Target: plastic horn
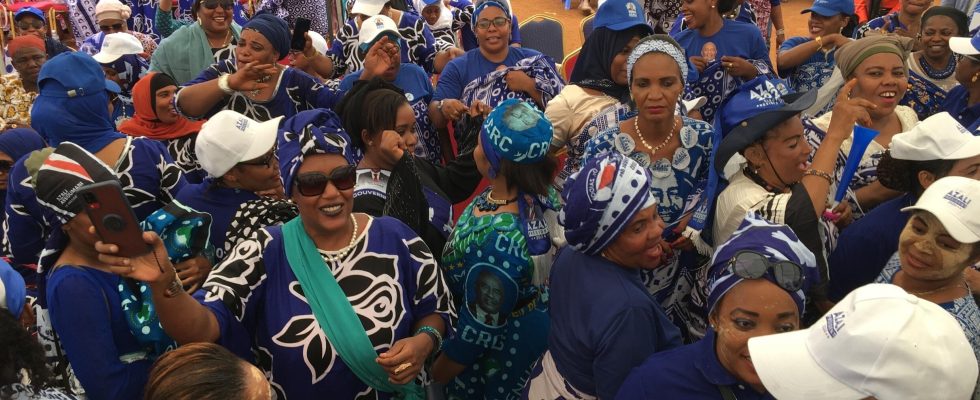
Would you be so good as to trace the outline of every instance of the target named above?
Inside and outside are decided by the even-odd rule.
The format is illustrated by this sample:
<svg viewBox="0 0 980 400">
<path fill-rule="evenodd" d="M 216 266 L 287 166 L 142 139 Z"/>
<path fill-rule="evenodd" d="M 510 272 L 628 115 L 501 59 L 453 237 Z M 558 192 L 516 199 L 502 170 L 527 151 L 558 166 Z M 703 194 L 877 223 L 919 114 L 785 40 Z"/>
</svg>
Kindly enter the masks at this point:
<svg viewBox="0 0 980 400">
<path fill-rule="evenodd" d="M 860 163 L 867 148 L 871 142 L 879 133 L 875 130 L 855 125 L 853 132 L 853 141 L 845 164 L 845 168 L 837 189 L 834 199 L 835 205 L 839 203 L 843 200 L 852 179 Z"/>
</svg>

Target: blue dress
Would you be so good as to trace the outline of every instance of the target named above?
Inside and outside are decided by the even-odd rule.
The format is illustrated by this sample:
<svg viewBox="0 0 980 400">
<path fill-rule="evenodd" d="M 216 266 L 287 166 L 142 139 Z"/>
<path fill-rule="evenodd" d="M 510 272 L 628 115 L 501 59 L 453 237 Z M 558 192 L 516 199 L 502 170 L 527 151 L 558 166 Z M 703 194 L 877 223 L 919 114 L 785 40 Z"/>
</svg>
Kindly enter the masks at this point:
<svg viewBox="0 0 980 400">
<path fill-rule="evenodd" d="M 398 30 L 401 36 L 401 63 L 414 63 L 421 67 L 428 73 L 434 73 L 433 65 L 436 52 L 435 46 L 436 40 L 424 19 L 413 13 L 403 12 L 398 25 Z M 363 58 L 358 47 L 359 28 L 355 23 L 353 18 L 349 18 L 345 23 L 331 44 L 328 55 L 333 62 L 335 77 L 339 77 L 347 73 L 363 69 Z"/>
<path fill-rule="evenodd" d="M 243 203 L 260 199 L 257 195 L 250 191 L 217 186 L 211 177 L 205 179 L 202 183 L 186 185 L 176 196 L 176 200 L 197 211 L 210 214 L 212 218 L 209 241 L 214 246 L 216 259 L 221 260 L 225 257 L 227 250 L 224 245 L 227 232 L 236 213 Z"/>
<path fill-rule="evenodd" d="M 959 123 L 965 127 L 975 135 L 980 135 L 979 127 L 980 129 L 980 104 L 969 106 L 969 94 L 967 88 L 960 84 L 949 91 L 943 105 L 944 109 L 957 119 Z"/>
<path fill-rule="evenodd" d="M 511 67 L 516 65 L 518 61 L 531 57 L 542 55 L 537 51 L 532 49 L 509 47 L 507 57 L 500 63 L 495 63 L 486 59 L 478 49 L 469 50 L 462 56 L 456 58 L 448 63 L 440 75 L 433 100 L 454 99 L 462 99 L 464 88 L 473 81 L 491 72 L 495 71 L 497 67 L 502 66 Z"/>
<path fill-rule="evenodd" d="M 359 380 L 336 352 L 314 316 L 298 280 L 287 262 L 280 227 L 270 227 L 258 231 L 252 238 L 239 243 L 224 262 L 215 267 L 201 291 L 194 296 L 216 316 L 220 331 L 218 343 L 247 358 L 256 355 L 256 363 L 270 381 L 276 399 L 336 398 L 341 399 L 368 398 L 390 399 L 391 393 L 378 392 Z M 445 284 L 427 246 L 403 224 L 392 218 L 372 218 L 359 236 L 353 249 L 338 262 L 325 261 L 360 319 L 371 342 L 379 353 L 386 351 L 398 340 L 412 336 L 414 323 L 434 313 L 442 315 L 448 327 L 449 299 Z"/>
<path fill-rule="evenodd" d="M 853 31 L 852 37 L 855 39 L 860 39 L 866 36 L 869 32 L 885 28 L 887 23 L 888 32 L 891 33 L 897 28 L 908 28 L 903 24 L 901 23 L 898 17 L 898 11 L 890 14 L 884 15 L 870 20 Z"/>
<path fill-rule="evenodd" d="M 187 116 L 179 106 L 180 90 L 174 98 L 175 109 L 184 117 L 193 120 L 207 119 L 223 109 L 233 110 L 257 121 L 263 122 L 282 115 L 286 120 L 301 111 L 317 108 L 333 109 L 342 97 L 342 93 L 336 92 L 322 85 L 313 77 L 295 68 L 284 68 L 281 73 L 273 95 L 268 101 L 256 101 L 248 98 L 244 92 L 236 92 L 220 101 L 210 110 L 203 115 L 197 116 Z M 235 62 L 231 60 L 223 60 L 202 71 L 198 77 L 182 86 L 185 87 L 216 79 L 223 73 L 233 74 L 238 70 Z"/>
<path fill-rule="evenodd" d="M 796 67 L 788 68 L 779 67 L 779 75 L 787 79 L 787 83 L 793 93 L 802 93 L 823 86 L 830 78 L 836 65 L 835 55 L 836 48 L 829 51 L 818 51 L 815 53 L 803 63 Z M 807 37 L 798 36 L 787 39 L 780 47 L 778 51 L 781 52 L 786 51 L 807 43 L 811 43 L 814 39 Z"/>
</svg>

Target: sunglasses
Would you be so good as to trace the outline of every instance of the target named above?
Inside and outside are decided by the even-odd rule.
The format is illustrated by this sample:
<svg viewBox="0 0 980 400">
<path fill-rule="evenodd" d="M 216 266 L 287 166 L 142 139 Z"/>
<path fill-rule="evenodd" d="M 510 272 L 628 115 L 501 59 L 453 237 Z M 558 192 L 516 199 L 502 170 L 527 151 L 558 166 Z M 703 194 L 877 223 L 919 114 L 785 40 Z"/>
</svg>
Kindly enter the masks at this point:
<svg viewBox="0 0 980 400">
<path fill-rule="evenodd" d="M 27 30 L 32 28 L 37 29 L 41 29 L 44 25 L 42 21 L 34 20 L 36 21 L 21 21 L 17 23 L 17 27 L 22 30 Z"/>
<path fill-rule="evenodd" d="M 486 19 L 479 19 L 477 22 L 477 27 L 480 29 L 488 29 L 491 23 L 495 26 L 501 28 L 505 26 L 510 22 L 510 19 L 503 17 L 497 17 L 492 20 Z"/>
<path fill-rule="evenodd" d="M 275 151 L 271 151 L 266 153 L 263 157 L 255 160 L 256 161 L 243 162 L 237 163 L 240 165 L 254 166 L 258 166 L 271 167 L 271 163 L 275 155 Z"/>
<path fill-rule="evenodd" d="M 354 187 L 356 182 L 356 166 L 349 165 L 334 169 L 329 175 L 319 172 L 307 173 L 297 176 L 295 180 L 295 186 L 303 196 L 320 196 L 326 189 L 328 183 L 332 182 L 337 190 L 348 190 Z"/>
<path fill-rule="evenodd" d="M 205 0 L 200 4 L 205 8 L 211 10 L 215 9 L 219 7 L 226 9 L 232 9 L 234 4 L 232 1 L 210 0 Z"/>
<path fill-rule="evenodd" d="M 101 31 L 104 32 L 109 32 L 122 31 L 123 27 L 123 23 L 115 23 L 117 24 L 109 25 L 101 25 L 99 26 Z"/>
<path fill-rule="evenodd" d="M 777 285 L 788 291 L 794 292 L 800 290 L 803 286 L 804 277 L 802 266 L 793 262 L 784 260 L 773 263 L 764 254 L 749 250 L 741 250 L 730 261 L 730 265 L 735 275 L 745 279 L 760 279 L 768 270 L 772 270 L 776 281 Z"/>
<path fill-rule="evenodd" d="M 14 164 L 14 162 L 13 161 L 5 160 L 0 160 L 0 173 L 8 173 L 12 168 Z"/>
</svg>

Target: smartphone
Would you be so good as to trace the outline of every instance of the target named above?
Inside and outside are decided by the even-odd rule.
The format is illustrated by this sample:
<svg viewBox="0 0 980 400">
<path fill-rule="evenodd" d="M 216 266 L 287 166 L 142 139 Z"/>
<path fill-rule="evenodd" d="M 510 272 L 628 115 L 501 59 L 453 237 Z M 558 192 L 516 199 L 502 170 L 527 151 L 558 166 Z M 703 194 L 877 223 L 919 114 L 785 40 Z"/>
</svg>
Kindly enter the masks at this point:
<svg viewBox="0 0 980 400">
<path fill-rule="evenodd" d="M 106 181 L 83 186 L 79 190 L 80 196 L 86 204 L 85 211 L 90 218 L 101 241 L 117 245 L 119 249 L 117 254 L 124 257 L 134 257 L 148 253 L 152 249 L 142 240 L 142 230 L 136 217 L 118 181 Z"/>
<path fill-rule="evenodd" d="M 295 18 L 295 24 L 291 41 L 291 49 L 302 52 L 305 48 L 306 42 L 306 33 L 309 31 L 311 22 L 309 19 L 301 18 Z"/>
</svg>

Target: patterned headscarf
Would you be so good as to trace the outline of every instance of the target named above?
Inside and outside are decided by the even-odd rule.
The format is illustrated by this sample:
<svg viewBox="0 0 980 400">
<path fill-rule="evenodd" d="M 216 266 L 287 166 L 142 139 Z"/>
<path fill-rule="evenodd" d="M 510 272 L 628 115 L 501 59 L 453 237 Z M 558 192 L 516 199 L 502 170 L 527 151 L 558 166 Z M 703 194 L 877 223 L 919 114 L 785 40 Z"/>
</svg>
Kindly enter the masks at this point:
<svg viewBox="0 0 980 400">
<path fill-rule="evenodd" d="M 514 99 L 509 99 L 502 102 L 490 112 L 484 123 L 480 138 L 483 151 L 490 164 L 490 178 L 495 177 L 500 168 L 500 161 L 504 159 L 521 164 L 529 164 L 537 162 L 543 159 L 547 156 L 553 132 L 553 126 L 541 111 L 520 100 Z"/>
<path fill-rule="evenodd" d="M 584 254 L 593 255 L 597 254 L 614 241 L 636 213 L 655 204 L 655 198 L 651 195 L 649 185 L 651 179 L 650 172 L 635 161 L 616 152 L 607 152 L 602 156 L 589 159 L 583 167 L 566 181 L 562 195 L 564 205 L 559 216 L 559 221 L 565 228 L 565 236 L 569 245 Z"/>
<path fill-rule="evenodd" d="M 671 57 L 677 64 L 680 69 L 682 82 L 685 86 L 688 73 L 688 66 L 684 52 L 669 36 L 663 35 L 653 35 L 641 39 L 627 58 L 626 67 L 628 78 L 627 82 L 631 83 L 633 70 L 636 62 L 643 56 L 649 53 L 656 52 L 663 53 Z"/>
<path fill-rule="evenodd" d="M 77 194 L 77 190 L 84 185 L 118 179 L 111 169 L 94 155 L 72 142 L 62 142 L 47 158 L 40 167 L 36 177 L 33 182 L 38 202 L 53 212 L 62 223 L 66 223 L 85 209 L 85 204 Z"/>
<path fill-rule="evenodd" d="M 897 55 L 902 61 L 904 66 L 908 69 L 908 57 L 913 48 L 915 42 L 912 38 L 908 38 L 892 34 L 872 34 L 865 37 L 845 44 L 838 49 L 835 54 L 837 65 L 845 79 L 849 79 L 858 66 L 870 56 L 881 53 L 889 53 Z"/>
<path fill-rule="evenodd" d="M 317 154 L 337 154 L 343 156 L 350 165 L 356 164 L 348 135 L 344 131 L 339 117 L 332 111 L 324 109 L 316 109 L 301 112 L 285 121 L 280 129 L 276 153 L 280 164 L 280 173 L 286 197 L 290 197 L 292 192 L 292 183 L 300 166 L 306 156 Z"/>
<path fill-rule="evenodd" d="M 818 278 L 818 270 L 815 256 L 800 240 L 788 226 L 773 224 L 750 211 L 738 229 L 733 234 L 730 239 L 716 248 L 708 274 L 709 285 L 707 303 L 709 313 L 713 311 L 724 295 L 733 287 L 744 280 L 733 272 L 730 260 L 739 252 L 743 250 L 753 251 L 766 255 L 770 262 L 790 261 L 802 266 L 804 279 L 803 288 L 794 292 L 787 292 L 796 304 L 801 316 L 804 311 L 805 292 Z M 765 279 L 776 284 L 776 279 L 770 269 L 761 279 Z"/>
</svg>

